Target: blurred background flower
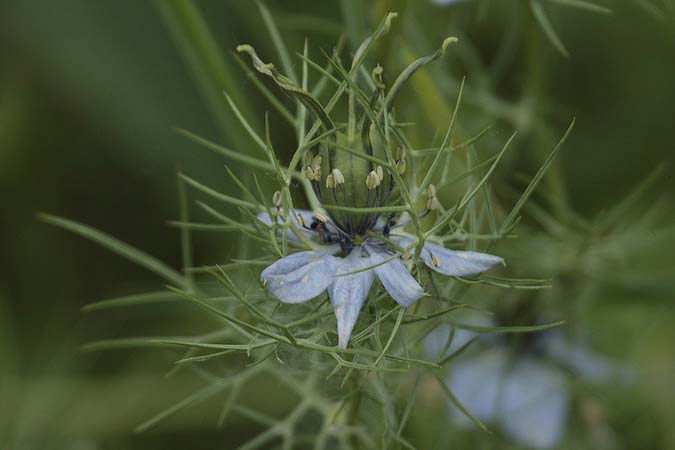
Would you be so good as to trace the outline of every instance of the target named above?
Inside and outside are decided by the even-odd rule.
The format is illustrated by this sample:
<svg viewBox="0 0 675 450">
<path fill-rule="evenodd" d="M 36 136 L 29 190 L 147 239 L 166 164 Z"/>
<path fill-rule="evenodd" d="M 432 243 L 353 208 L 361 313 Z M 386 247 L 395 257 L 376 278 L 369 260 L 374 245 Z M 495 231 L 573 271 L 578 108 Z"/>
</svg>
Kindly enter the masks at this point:
<svg viewBox="0 0 675 450">
<path fill-rule="evenodd" d="M 233 448 L 258 434 L 261 427 L 241 409 L 218 426 L 224 397 L 192 397 L 203 388 L 203 373 L 168 369 L 177 358 L 175 350 L 80 353 L 79 346 L 96 339 L 173 331 L 177 335 L 208 331 L 214 321 L 177 302 L 83 315 L 79 309 L 91 301 L 162 288 L 162 281 L 94 245 L 37 221 L 35 212 L 46 211 L 86 222 L 154 255 L 174 267 L 180 267 L 179 232 L 165 223 L 178 217 L 175 175 L 177 167 L 225 193 L 235 192 L 224 170 L 225 159 L 174 133 L 177 126 L 244 152 L 252 146 L 218 93 L 227 88 L 250 121 L 259 125 L 268 109 L 278 149 L 289 153 L 297 137 L 254 86 L 232 52 L 239 43 L 250 42 L 264 55 L 275 53 L 255 3 L 243 0 L 131 2 L 12 0 L 0 4 L 0 183 L 4 201 L 0 219 L 0 399 L 0 448 L 104 449 Z M 507 212 L 573 116 L 578 117 L 575 131 L 527 208 L 514 238 L 503 241 L 494 252 L 507 259 L 512 276 L 552 278 L 551 290 L 506 292 L 488 287 L 470 291 L 469 299 L 490 312 L 524 303 L 547 318 L 568 320 L 563 332 L 607 358 L 636 369 L 631 386 L 601 381 L 589 383 L 567 373 L 578 394 L 566 407 L 567 422 L 557 444 L 564 448 L 675 448 L 672 380 L 675 373 L 674 255 L 672 119 L 675 115 L 675 35 L 673 3 L 662 0 L 593 3 L 612 8 L 613 14 L 572 7 L 586 2 L 465 1 L 443 7 L 427 2 L 343 0 L 338 4 L 300 0 L 267 2 L 291 50 L 301 51 L 304 38 L 329 53 L 343 31 L 349 43 L 360 42 L 388 10 L 399 11 L 399 19 L 375 55 L 385 67 L 399 68 L 434 49 L 446 35 L 461 37 L 444 62 L 416 75 L 398 103 L 398 116 L 417 123 L 411 139 L 427 143 L 445 130 L 463 76 L 467 83 L 460 121 L 468 137 L 494 123 L 475 147 L 483 160 L 491 157 L 515 127 L 520 135 L 496 172 L 491 195 Z M 403 434 L 417 448 L 517 448 L 534 442 L 452 426 L 436 384 L 423 382 Z M 208 263 L 222 262 L 241 251 L 242 241 L 233 233 L 196 233 L 193 238 L 196 259 Z M 249 405 L 276 416 L 309 386 L 286 395 L 275 377 L 243 396 Z M 216 62 L 207 71 L 197 71 L 191 62 L 201 57 Z M 453 205 L 458 191 L 447 189 L 439 201 Z M 183 406 L 201 403 L 188 411 L 166 410 L 185 398 Z M 642 189 L 636 190 L 662 163 L 664 168 Z M 452 364 L 470 364 L 470 348 Z M 168 411 L 161 425 L 154 418 L 158 411 Z"/>
</svg>

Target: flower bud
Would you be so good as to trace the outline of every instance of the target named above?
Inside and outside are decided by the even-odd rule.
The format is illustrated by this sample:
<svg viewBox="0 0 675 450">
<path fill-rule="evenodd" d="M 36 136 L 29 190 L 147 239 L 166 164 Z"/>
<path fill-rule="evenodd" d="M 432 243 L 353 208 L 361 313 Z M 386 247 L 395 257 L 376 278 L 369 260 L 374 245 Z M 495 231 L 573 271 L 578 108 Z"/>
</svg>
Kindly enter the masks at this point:
<svg viewBox="0 0 675 450">
<path fill-rule="evenodd" d="M 371 171 L 366 178 L 366 185 L 369 190 L 373 190 L 374 189 L 380 185 L 380 179 L 378 175 L 375 171 Z"/>
<path fill-rule="evenodd" d="M 337 168 L 333 168 L 332 174 L 334 179 L 335 186 L 344 184 L 345 180 L 344 176 L 341 171 Z"/>
<path fill-rule="evenodd" d="M 282 203 L 282 199 L 281 192 L 279 191 L 275 191 L 273 195 L 273 202 L 274 206 L 278 208 L 281 207 Z"/>
<path fill-rule="evenodd" d="M 329 174 L 326 179 L 326 187 L 329 189 L 334 189 L 335 187 L 335 181 L 334 176 L 333 174 Z"/>
</svg>

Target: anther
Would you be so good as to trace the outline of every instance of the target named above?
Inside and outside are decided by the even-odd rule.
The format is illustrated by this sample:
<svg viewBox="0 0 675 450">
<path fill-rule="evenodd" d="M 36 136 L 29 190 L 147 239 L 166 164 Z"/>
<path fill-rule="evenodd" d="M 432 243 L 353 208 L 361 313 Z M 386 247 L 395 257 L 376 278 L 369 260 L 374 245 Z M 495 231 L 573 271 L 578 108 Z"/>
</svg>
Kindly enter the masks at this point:
<svg viewBox="0 0 675 450">
<path fill-rule="evenodd" d="M 273 195 L 273 203 L 275 207 L 280 208 L 282 204 L 282 199 L 281 192 L 279 191 L 275 191 Z"/>
<path fill-rule="evenodd" d="M 426 205 L 426 209 L 429 211 L 436 210 L 440 205 L 440 204 L 436 196 L 429 198 Z"/>
<path fill-rule="evenodd" d="M 399 174 L 402 175 L 406 172 L 407 166 L 406 160 L 404 159 L 402 159 L 396 162 L 396 168 Z"/>
<path fill-rule="evenodd" d="M 378 175 L 375 171 L 372 171 L 367 175 L 366 180 L 366 185 L 368 189 L 368 190 L 372 190 L 379 186 L 381 181 Z"/>
<path fill-rule="evenodd" d="M 441 266 L 441 262 L 435 255 L 431 255 L 431 259 L 434 266 L 437 267 L 437 268 Z"/>
<path fill-rule="evenodd" d="M 335 179 L 333 174 L 329 174 L 326 179 L 326 187 L 329 189 L 334 189 L 335 187 Z"/>
<path fill-rule="evenodd" d="M 329 221 L 328 217 L 326 217 L 323 213 L 316 211 L 314 213 L 314 218 L 315 218 L 321 222 L 325 223 Z"/>
<path fill-rule="evenodd" d="M 376 169 L 376 173 L 380 183 L 383 179 L 384 178 L 383 169 L 381 165 L 378 165 Z"/>
<path fill-rule="evenodd" d="M 310 165 L 315 172 L 321 168 L 322 157 L 319 155 L 318 155 L 313 158 L 311 163 Z"/>
<path fill-rule="evenodd" d="M 306 166 L 303 171 L 306 178 L 310 181 L 317 181 L 320 179 L 316 176 L 321 173 L 310 166 Z"/>
<path fill-rule="evenodd" d="M 334 180 L 336 186 L 344 184 L 345 180 L 344 176 L 341 171 L 337 168 L 334 168 L 332 172 L 332 173 Z"/>
</svg>

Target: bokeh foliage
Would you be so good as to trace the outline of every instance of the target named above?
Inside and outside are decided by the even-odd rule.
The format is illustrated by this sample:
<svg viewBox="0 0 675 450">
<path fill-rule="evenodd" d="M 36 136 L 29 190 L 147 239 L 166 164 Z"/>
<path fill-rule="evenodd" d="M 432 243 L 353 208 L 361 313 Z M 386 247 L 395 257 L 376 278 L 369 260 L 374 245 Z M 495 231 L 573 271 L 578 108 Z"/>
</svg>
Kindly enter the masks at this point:
<svg viewBox="0 0 675 450">
<path fill-rule="evenodd" d="M 129 2 L 100 3 L 74 1 L 8 1 L 0 5 L 0 186 L 3 192 L 0 297 L 0 395 L 0 446 L 11 448 L 233 448 L 259 431 L 251 421 L 239 415 L 217 428 L 222 399 L 204 402 L 141 434 L 132 430 L 157 412 L 203 388 L 199 376 L 183 370 L 163 378 L 176 353 L 154 351 L 79 353 L 79 345 L 96 339 L 171 331 L 177 335 L 207 331 L 214 322 L 181 303 L 83 315 L 78 309 L 93 300 L 161 288 L 161 281 L 91 244 L 36 221 L 35 212 L 46 211 L 81 220 L 121 238 L 178 268 L 180 264 L 179 232 L 164 223 L 179 216 L 175 177 L 176 167 L 225 193 L 236 193 L 223 167 L 224 160 L 174 133 L 178 126 L 238 149 L 254 145 L 231 127 L 224 98 L 213 96 L 223 87 L 235 92 L 249 120 L 261 124 L 268 109 L 278 150 L 292 149 L 295 136 L 240 69 L 232 52 L 238 43 L 251 42 L 264 55 L 276 55 L 257 8 L 251 1 L 174 2 L 183 8 L 197 7 L 213 35 L 213 43 L 202 37 L 202 51 L 217 51 L 222 61 L 203 74 L 190 67 L 190 53 L 166 4 Z M 416 76 L 398 115 L 419 124 L 419 133 L 431 137 L 446 125 L 463 75 L 468 80 L 462 126 L 474 132 L 496 121 L 494 132 L 477 148 L 482 156 L 491 156 L 512 129 L 520 130 L 518 143 L 496 175 L 494 195 L 503 202 L 514 201 L 526 175 L 533 174 L 572 116 L 578 117 L 575 130 L 535 203 L 569 221 L 553 224 L 535 210 L 528 212 L 517 248 L 509 249 L 510 265 L 526 272 L 532 252 L 551 253 L 550 265 L 534 268 L 541 277 L 557 276 L 551 296 L 563 296 L 571 283 L 582 283 L 592 299 L 583 315 L 596 348 L 641 368 L 639 381 L 627 391 L 604 387 L 591 395 L 608 403 L 607 421 L 620 437 L 619 448 L 674 448 L 671 380 L 674 372 L 673 250 L 675 232 L 672 228 L 672 119 L 675 115 L 675 42 L 672 3 L 645 0 L 610 3 L 613 15 L 598 15 L 546 2 L 545 9 L 569 57 L 562 57 L 540 26 L 530 23 L 522 1 L 480 1 L 443 8 L 424 2 L 341 2 L 340 6 L 306 1 L 268 3 L 290 48 L 300 51 L 306 36 L 315 48 L 330 50 L 344 29 L 350 42 L 359 42 L 387 10 L 398 10 L 400 19 L 377 52 L 384 65 L 400 68 L 416 56 L 429 53 L 445 35 L 458 35 L 463 45 L 442 64 Z M 198 261 L 223 262 L 239 251 L 240 239 L 233 233 L 193 235 Z M 434 392 L 425 393 L 422 413 L 411 417 L 411 432 L 421 447 L 438 431 L 425 426 L 442 407 L 434 402 Z M 666 164 L 655 184 L 623 214 L 607 214 L 661 163 Z M 274 381 L 260 382 L 249 396 L 253 407 L 291 402 Z M 464 437 L 469 448 L 496 446 L 495 437 L 473 434 Z M 596 251 L 602 257 L 583 259 L 586 277 L 569 281 L 582 261 L 573 249 Z M 596 224 L 589 248 L 584 221 Z M 569 436 L 570 449 L 585 445 L 582 437 Z"/>
</svg>

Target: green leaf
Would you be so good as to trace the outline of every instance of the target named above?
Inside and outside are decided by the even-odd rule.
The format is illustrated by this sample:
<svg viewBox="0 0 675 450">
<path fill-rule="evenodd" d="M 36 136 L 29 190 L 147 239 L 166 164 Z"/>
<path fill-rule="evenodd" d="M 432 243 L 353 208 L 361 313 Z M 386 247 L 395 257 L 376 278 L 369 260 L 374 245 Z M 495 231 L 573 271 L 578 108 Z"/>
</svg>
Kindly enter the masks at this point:
<svg viewBox="0 0 675 450">
<path fill-rule="evenodd" d="M 561 40 L 558 36 L 549 19 L 538 0 L 530 0 L 529 3 L 531 10 L 535 19 L 550 42 L 564 57 L 569 57 L 569 54 Z"/>
<path fill-rule="evenodd" d="M 276 69 L 274 65 L 270 63 L 266 64 L 259 58 L 255 50 L 251 45 L 244 44 L 237 47 L 238 52 L 245 52 L 250 56 L 254 66 L 259 72 L 268 76 L 285 92 L 300 102 L 319 119 L 326 130 L 334 130 L 335 126 L 326 111 L 316 98 L 313 97 L 310 93 L 294 84 L 291 80 L 280 74 Z"/>
<path fill-rule="evenodd" d="M 137 294 L 102 300 L 83 306 L 82 311 L 88 312 L 114 308 L 141 305 L 179 301 L 181 301 L 181 297 L 173 293 L 166 291 L 159 291 L 155 292 Z"/>
<path fill-rule="evenodd" d="M 440 48 L 432 54 L 418 59 L 411 64 L 399 74 L 386 96 L 385 104 L 387 111 L 390 110 L 397 96 L 409 78 L 413 76 L 416 71 L 422 68 L 426 65 L 444 56 L 446 49 L 450 44 L 458 42 L 457 37 L 448 37 L 443 42 Z"/>
<path fill-rule="evenodd" d="M 122 241 L 103 232 L 78 222 L 52 215 L 42 213 L 37 216 L 45 222 L 59 227 L 72 232 L 92 241 L 158 275 L 168 281 L 184 288 L 189 288 L 189 283 L 181 274 L 151 255 L 137 249 Z"/>
<path fill-rule="evenodd" d="M 485 425 L 477 418 L 467 410 L 464 406 L 457 398 L 452 391 L 440 377 L 437 373 L 434 373 L 434 376 L 438 382 L 443 391 L 446 395 L 452 404 L 460 410 L 464 415 L 481 429 L 484 431 L 489 433 L 489 431 Z"/>
<path fill-rule="evenodd" d="M 614 12 L 610 9 L 587 1 L 579 0 L 546 0 L 552 3 L 558 4 L 562 6 L 567 6 L 584 10 L 597 13 L 610 15 Z"/>
<path fill-rule="evenodd" d="M 573 119 L 565 133 L 553 150 L 532 179 L 527 187 L 500 227 L 499 232 L 509 229 L 513 223 L 517 218 L 520 211 L 531 195 L 547 171 L 555 160 L 558 154 L 574 127 L 575 123 L 575 119 Z"/>
<path fill-rule="evenodd" d="M 557 327 L 565 324 L 565 320 L 541 325 L 523 326 L 479 326 L 468 324 L 459 323 L 452 321 L 448 321 L 451 325 L 457 328 L 473 331 L 480 333 L 526 333 L 545 330 Z"/>
<path fill-rule="evenodd" d="M 279 56 L 283 68 L 287 75 L 294 84 L 298 84 L 298 79 L 293 69 L 293 65 L 289 53 L 276 25 L 272 15 L 262 1 L 258 0 L 256 2 L 273 44 Z"/>
<path fill-rule="evenodd" d="M 205 101 L 223 132 L 233 145 L 243 148 L 249 144 L 246 136 L 236 122 L 232 114 L 220 99 L 221 92 L 225 90 L 235 96 L 246 116 L 252 117 L 252 109 L 246 102 L 246 97 L 241 93 L 240 82 L 233 67 L 229 61 L 224 58 L 217 42 L 193 0 L 170 1 L 162 0 L 155 0 L 154 4 L 171 36 L 175 42 Z"/>
</svg>

